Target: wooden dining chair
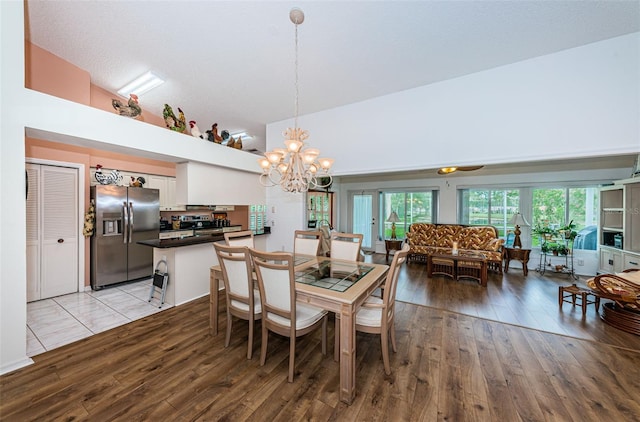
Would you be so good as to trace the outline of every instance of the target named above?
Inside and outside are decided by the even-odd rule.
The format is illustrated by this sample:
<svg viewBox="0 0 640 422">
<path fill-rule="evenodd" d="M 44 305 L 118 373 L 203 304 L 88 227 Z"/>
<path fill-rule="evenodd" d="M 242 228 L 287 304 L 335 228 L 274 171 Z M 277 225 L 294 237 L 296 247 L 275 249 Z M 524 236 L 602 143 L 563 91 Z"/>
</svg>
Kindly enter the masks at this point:
<svg viewBox="0 0 640 422">
<path fill-rule="evenodd" d="M 265 364 L 269 331 L 285 336 L 290 338 L 290 348 L 288 381 L 293 383 L 295 363 L 295 352 L 296 338 L 311 332 L 321 326 L 322 330 L 322 353 L 326 356 L 327 311 L 310 305 L 305 304 L 296 300 L 294 258 L 291 253 L 280 252 L 270 253 L 250 249 L 257 277 L 262 306 L 262 327 L 261 366 Z"/>
<path fill-rule="evenodd" d="M 381 335 L 381 346 L 384 368 L 387 375 L 391 374 L 389 359 L 389 354 L 388 337 L 390 337 L 393 352 L 397 352 L 396 340 L 394 323 L 395 313 L 395 298 L 399 273 L 401 266 L 406 260 L 410 246 L 405 243 L 401 250 L 396 252 L 394 255 L 383 286 L 383 297 L 371 296 L 366 300 L 356 313 L 356 331 Z M 339 361 L 340 318 L 336 313 L 335 330 L 335 352 L 334 360 Z"/>
<path fill-rule="evenodd" d="M 318 255 L 320 247 L 321 238 L 322 234 L 320 231 L 314 231 L 296 230 L 294 236 L 294 254 L 314 255 L 314 256 Z"/>
<path fill-rule="evenodd" d="M 229 246 L 214 242 L 214 246 L 222 272 L 226 298 L 227 320 L 225 347 L 229 347 L 232 327 L 232 316 L 249 321 L 249 327 L 247 359 L 251 359 L 253 350 L 254 322 L 262 318 L 262 309 L 259 291 L 254 288 L 251 256 L 246 246 Z"/>
<path fill-rule="evenodd" d="M 353 261 L 364 261 L 363 257 L 361 253 L 361 247 L 363 239 L 363 235 L 361 234 L 346 233 L 340 232 L 331 232 L 331 239 L 330 254 L 331 258 Z"/>
<path fill-rule="evenodd" d="M 229 246 L 245 246 L 250 248 L 254 248 L 254 236 L 252 231 L 246 230 L 247 231 L 228 232 L 224 234 L 225 243 Z"/>
</svg>

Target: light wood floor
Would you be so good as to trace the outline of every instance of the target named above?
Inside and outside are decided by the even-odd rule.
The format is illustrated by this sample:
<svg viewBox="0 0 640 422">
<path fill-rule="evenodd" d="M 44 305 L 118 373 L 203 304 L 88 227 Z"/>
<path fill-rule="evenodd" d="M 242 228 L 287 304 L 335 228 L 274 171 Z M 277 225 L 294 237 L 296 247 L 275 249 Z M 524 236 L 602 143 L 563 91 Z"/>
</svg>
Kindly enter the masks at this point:
<svg viewBox="0 0 640 422">
<path fill-rule="evenodd" d="M 286 421 L 297 420 L 340 421 L 431 421 L 440 420 L 463 421 L 568 421 L 640 421 L 640 338 L 609 327 L 590 314 L 584 319 L 567 304 L 562 312 L 545 303 L 557 300 L 557 281 L 530 273 L 526 279 L 514 270 L 503 277 L 492 275 L 484 292 L 472 282 L 455 282 L 441 277 L 427 280 L 419 263 L 405 266 L 398 295 L 397 320 L 398 353 L 391 353 L 392 376 L 384 376 L 378 336 L 357 334 L 357 397 L 350 407 L 338 401 L 338 366 L 331 354 L 321 355 L 319 332 L 298 340 L 295 381 L 287 384 L 288 340 L 271 334 L 266 366 L 259 367 L 260 335 L 254 345 L 254 359 L 246 360 L 246 323 L 235 323 L 230 348 L 223 348 L 224 332 L 212 338 L 208 330 L 208 298 L 203 298 L 34 357 L 35 364 L 0 377 L 0 419 L 4 421 L 94 420 L 172 420 Z M 565 323 L 594 341 L 546 332 Z M 522 327 L 539 316 L 546 321 L 538 330 Z M 519 305 L 533 314 L 526 320 L 518 314 Z M 556 291 L 547 298 L 545 284 L 555 285 Z M 528 299 L 530 295 L 538 298 L 539 313 Z M 491 319 L 521 318 L 504 324 Z M 420 300 L 430 306 L 407 303 L 407 296 L 416 304 Z M 222 314 L 220 327 L 227 322 Z"/>
</svg>

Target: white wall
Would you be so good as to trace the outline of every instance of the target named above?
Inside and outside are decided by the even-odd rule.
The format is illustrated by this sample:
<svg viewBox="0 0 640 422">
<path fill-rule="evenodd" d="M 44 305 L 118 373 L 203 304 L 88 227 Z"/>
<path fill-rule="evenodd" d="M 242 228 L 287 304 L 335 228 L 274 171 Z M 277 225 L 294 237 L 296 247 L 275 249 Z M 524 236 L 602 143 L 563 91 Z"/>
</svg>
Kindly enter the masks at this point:
<svg viewBox="0 0 640 422">
<path fill-rule="evenodd" d="M 0 374 L 30 363 L 26 351 L 26 220 L 24 170 L 24 132 L 23 103 L 20 99 L 24 91 L 24 43 L 14 41 L 23 39 L 23 3 L 15 1 L 1 1 L 0 6 L 0 52 L 2 65 L 0 70 L 0 166 L 0 222 L 0 270 Z"/>
<path fill-rule="evenodd" d="M 640 148 L 640 32 L 434 84 L 300 117 L 299 125 L 310 132 L 310 143 L 321 150 L 322 155 L 335 157 L 334 174 L 365 174 L 386 171 L 436 168 L 449 164 L 486 164 L 534 161 L 564 157 L 587 157 L 637 152 Z M 282 132 L 292 121 L 272 123 L 267 129 L 267 146 L 282 145 Z"/>
<path fill-rule="evenodd" d="M 300 117 L 299 126 L 310 131 L 309 143 L 321 150 L 321 155 L 335 158 L 334 175 L 350 175 L 436 168 L 447 165 L 515 163 L 551 159 L 591 157 L 640 152 L 640 32 L 446 81 Z M 266 190 L 269 207 L 286 199 L 287 205 L 268 217 L 275 222 L 274 232 L 290 233 L 304 226 L 304 195 L 283 194 L 277 187 Z M 441 189 L 440 222 L 455 222 L 455 186 Z M 267 125 L 267 148 L 282 147 L 282 133 L 293 121 L 287 120 Z M 346 229 L 346 212 L 341 205 L 346 203 L 346 190 L 352 186 L 342 186 L 337 203 L 341 213 L 338 223 L 340 229 Z M 279 249 L 286 238 L 271 234 L 269 248 Z M 413 183 L 431 185 L 433 181 L 421 180 Z M 610 180 L 629 176 L 621 173 Z M 496 183 L 506 182 L 504 177 Z"/>
</svg>

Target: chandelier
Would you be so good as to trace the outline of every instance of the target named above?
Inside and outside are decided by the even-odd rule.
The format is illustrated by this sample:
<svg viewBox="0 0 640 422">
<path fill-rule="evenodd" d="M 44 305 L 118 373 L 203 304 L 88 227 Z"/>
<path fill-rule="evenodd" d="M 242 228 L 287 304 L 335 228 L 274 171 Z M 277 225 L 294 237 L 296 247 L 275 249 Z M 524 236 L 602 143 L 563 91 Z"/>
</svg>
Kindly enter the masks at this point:
<svg viewBox="0 0 640 422">
<path fill-rule="evenodd" d="M 290 12 L 289 18 L 295 26 L 295 105 L 294 128 L 289 128 L 283 133 L 285 148 L 277 148 L 265 153 L 265 157 L 258 160 L 263 172 L 260 176 L 260 184 L 269 187 L 279 185 L 285 192 L 299 193 L 308 191 L 309 189 L 328 188 L 332 182 L 332 176 L 328 173 L 335 160 L 328 158 L 318 158 L 320 153 L 319 149 L 307 147 L 304 142 L 309 136 L 309 132 L 298 127 L 298 99 L 299 95 L 298 78 L 298 26 L 304 22 L 304 13 L 301 9 L 293 8 Z"/>
</svg>

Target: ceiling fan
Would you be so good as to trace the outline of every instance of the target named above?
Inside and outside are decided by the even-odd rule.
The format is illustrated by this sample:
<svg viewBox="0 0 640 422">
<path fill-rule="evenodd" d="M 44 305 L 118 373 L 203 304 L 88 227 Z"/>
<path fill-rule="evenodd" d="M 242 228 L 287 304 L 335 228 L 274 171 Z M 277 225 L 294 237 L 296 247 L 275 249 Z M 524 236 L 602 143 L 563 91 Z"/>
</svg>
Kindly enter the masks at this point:
<svg viewBox="0 0 640 422">
<path fill-rule="evenodd" d="M 454 166 L 450 167 L 446 167 L 440 168 L 437 172 L 438 174 L 443 175 L 449 174 L 458 171 L 472 171 L 480 169 L 484 167 L 483 165 L 478 165 L 480 166 L 472 166 L 456 167 Z"/>
</svg>

